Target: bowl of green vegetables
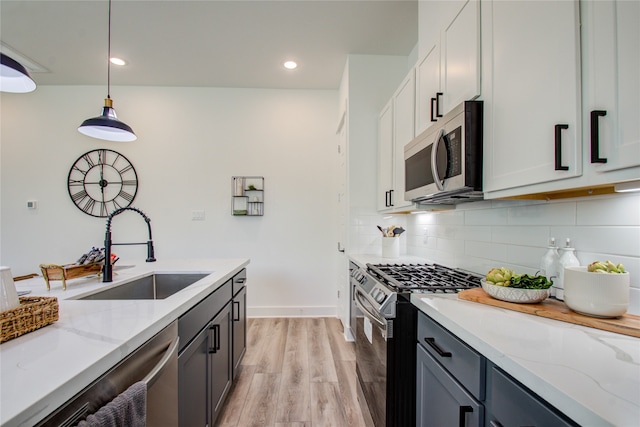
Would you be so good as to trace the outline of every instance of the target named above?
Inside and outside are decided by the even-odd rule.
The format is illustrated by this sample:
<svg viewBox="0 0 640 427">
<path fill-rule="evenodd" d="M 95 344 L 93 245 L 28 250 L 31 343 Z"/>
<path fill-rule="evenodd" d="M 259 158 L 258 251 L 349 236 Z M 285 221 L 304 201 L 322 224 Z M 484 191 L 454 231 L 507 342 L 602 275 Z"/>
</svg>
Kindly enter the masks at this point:
<svg viewBox="0 0 640 427">
<path fill-rule="evenodd" d="M 552 283 L 545 276 L 522 274 L 518 274 L 511 270 L 502 267 L 490 270 L 481 282 L 482 288 L 487 294 L 496 299 L 508 302 L 519 303 L 538 303 L 549 297 Z"/>
</svg>

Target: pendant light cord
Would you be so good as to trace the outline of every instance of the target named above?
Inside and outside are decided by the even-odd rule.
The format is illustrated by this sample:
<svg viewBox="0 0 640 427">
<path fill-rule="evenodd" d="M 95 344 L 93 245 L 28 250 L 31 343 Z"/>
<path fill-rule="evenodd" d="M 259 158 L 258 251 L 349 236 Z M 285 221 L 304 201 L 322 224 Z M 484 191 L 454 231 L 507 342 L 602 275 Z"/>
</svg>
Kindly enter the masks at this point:
<svg viewBox="0 0 640 427">
<path fill-rule="evenodd" d="M 110 99 L 110 70 L 111 48 L 111 8 L 112 0 L 109 0 L 108 13 L 108 56 L 107 60 L 108 64 L 108 89 L 107 98 Z"/>
</svg>

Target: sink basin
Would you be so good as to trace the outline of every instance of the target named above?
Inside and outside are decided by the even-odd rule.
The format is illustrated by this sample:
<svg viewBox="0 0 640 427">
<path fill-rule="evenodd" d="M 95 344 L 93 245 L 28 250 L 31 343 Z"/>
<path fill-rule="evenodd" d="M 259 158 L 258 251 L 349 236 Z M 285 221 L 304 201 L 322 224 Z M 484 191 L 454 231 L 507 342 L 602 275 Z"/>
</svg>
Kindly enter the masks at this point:
<svg viewBox="0 0 640 427">
<path fill-rule="evenodd" d="M 78 298 L 80 300 L 126 300 L 149 299 L 165 299 L 208 275 L 208 273 L 159 273 L 148 276 L 102 291 L 93 294 Z"/>
</svg>

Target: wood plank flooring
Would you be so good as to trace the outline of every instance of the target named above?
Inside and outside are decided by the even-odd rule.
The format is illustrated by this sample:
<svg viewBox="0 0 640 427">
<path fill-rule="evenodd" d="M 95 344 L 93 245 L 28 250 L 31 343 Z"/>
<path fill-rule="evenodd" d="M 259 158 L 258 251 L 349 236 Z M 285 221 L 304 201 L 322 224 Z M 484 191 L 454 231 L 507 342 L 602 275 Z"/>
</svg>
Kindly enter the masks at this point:
<svg viewBox="0 0 640 427">
<path fill-rule="evenodd" d="M 235 381 L 216 426 L 225 427 L 361 427 L 365 425 L 357 400 L 355 369 L 355 345 L 344 340 L 341 322 L 335 318 L 258 318 L 248 319 L 247 334 L 247 349 Z"/>
</svg>

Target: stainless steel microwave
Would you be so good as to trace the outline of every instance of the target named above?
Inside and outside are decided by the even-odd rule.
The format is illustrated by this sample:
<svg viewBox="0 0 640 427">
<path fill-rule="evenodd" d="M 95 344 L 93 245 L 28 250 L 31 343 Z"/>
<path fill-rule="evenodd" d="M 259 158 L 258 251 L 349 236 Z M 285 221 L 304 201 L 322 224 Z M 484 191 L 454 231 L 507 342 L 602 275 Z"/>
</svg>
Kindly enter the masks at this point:
<svg viewBox="0 0 640 427">
<path fill-rule="evenodd" d="M 405 199 L 420 203 L 439 203 L 454 204 L 482 199 L 483 105 L 483 101 L 465 101 L 443 117 L 404 147 L 405 182 Z"/>
</svg>

